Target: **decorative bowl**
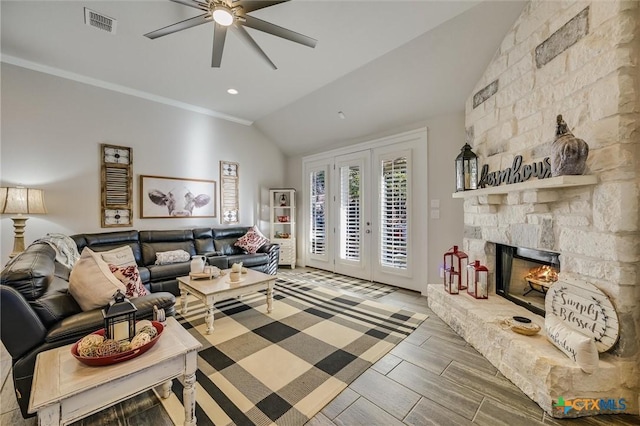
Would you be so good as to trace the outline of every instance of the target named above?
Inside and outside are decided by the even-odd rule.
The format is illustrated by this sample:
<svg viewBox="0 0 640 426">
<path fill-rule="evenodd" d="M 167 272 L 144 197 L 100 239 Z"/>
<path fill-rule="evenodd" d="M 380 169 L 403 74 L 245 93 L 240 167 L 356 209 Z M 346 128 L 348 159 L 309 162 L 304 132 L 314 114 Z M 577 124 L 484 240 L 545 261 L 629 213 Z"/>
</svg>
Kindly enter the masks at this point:
<svg viewBox="0 0 640 426">
<path fill-rule="evenodd" d="M 72 355 L 78 360 L 83 363 L 90 366 L 103 366 L 110 365 L 129 360 L 138 356 L 144 353 L 153 347 L 157 342 L 163 331 L 164 327 L 161 322 L 154 321 L 150 321 L 157 331 L 157 335 L 146 344 L 135 349 L 108 356 L 98 357 L 86 357 L 78 355 L 78 345 L 82 339 L 79 340 L 72 346 L 71 351 Z M 94 334 L 104 336 L 105 330 L 101 329 L 91 334 Z"/>
<path fill-rule="evenodd" d="M 279 222 L 289 222 L 289 218 L 291 218 L 287 215 L 283 215 L 281 216 L 277 216 L 278 223 Z"/>
</svg>

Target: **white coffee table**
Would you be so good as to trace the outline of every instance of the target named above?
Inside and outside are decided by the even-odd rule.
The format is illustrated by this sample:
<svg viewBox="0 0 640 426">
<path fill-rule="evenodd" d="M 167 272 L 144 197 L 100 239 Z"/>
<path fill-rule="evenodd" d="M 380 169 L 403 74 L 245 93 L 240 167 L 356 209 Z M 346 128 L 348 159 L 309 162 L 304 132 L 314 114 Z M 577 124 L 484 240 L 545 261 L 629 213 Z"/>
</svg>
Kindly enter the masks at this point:
<svg viewBox="0 0 640 426">
<path fill-rule="evenodd" d="M 40 353 L 37 357 L 29 406 L 29 413 L 37 412 L 39 425 L 64 425 L 78 420 L 154 387 L 158 387 L 161 397 L 168 398 L 171 393 L 172 379 L 184 376 L 183 400 L 185 409 L 185 426 L 196 425 L 195 408 L 195 389 L 197 362 L 197 352 L 202 346 L 192 335 L 179 324 L 175 318 L 169 316 L 161 336 L 155 345 L 145 353 L 133 359 L 108 366 L 94 367 L 88 366 L 75 359 L 71 353 L 72 344 Z"/>
<path fill-rule="evenodd" d="M 181 294 L 181 314 L 184 315 L 188 313 L 188 306 L 187 295 L 192 294 L 202 301 L 206 305 L 207 309 L 205 316 L 205 321 L 207 325 L 206 334 L 211 334 L 214 329 L 214 305 L 216 301 L 226 299 L 243 295 L 248 293 L 266 289 L 267 312 L 272 313 L 273 293 L 273 287 L 277 276 L 267 274 L 257 271 L 251 269 L 247 269 L 247 273 L 241 275 L 241 281 L 237 283 L 231 283 L 229 277 L 230 270 L 222 271 L 226 274 L 213 279 L 196 279 L 186 276 L 178 278 L 178 283 Z"/>
</svg>

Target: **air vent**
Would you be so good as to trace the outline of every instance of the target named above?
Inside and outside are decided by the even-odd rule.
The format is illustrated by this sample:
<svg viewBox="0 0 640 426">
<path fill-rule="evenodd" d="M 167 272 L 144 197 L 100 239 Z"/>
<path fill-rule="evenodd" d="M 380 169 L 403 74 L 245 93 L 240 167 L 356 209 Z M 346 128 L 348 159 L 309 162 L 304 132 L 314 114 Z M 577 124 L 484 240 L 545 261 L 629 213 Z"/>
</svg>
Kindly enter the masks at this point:
<svg viewBox="0 0 640 426">
<path fill-rule="evenodd" d="M 91 10 L 87 8 L 84 8 L 85 16 L 85 24 L 113 34 L 115 34 L 117 26 L 117 21 L 114 19 L 95 11 Z"/>
</svg>

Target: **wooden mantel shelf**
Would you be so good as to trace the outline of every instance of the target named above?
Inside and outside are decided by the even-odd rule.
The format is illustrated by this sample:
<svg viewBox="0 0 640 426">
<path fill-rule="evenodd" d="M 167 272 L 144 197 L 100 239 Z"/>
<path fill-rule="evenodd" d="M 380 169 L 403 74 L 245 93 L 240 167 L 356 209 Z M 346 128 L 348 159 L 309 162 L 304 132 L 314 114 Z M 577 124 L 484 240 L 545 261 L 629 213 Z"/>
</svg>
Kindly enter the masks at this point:
<svg viewBox="0 0 640 426">
<path fill-rule="evenodd" d="M 452 194 L 452 198 L 467 198 L 477 196 L 500 194 L 506 194 L 511 192 L 544 189 L 554 189 L 578 186 L 594 185 L 599 181 L 596 175 L 565 175 L 543 179 L 535 179 L 519 183 L 502 185 L 475 190 L 457 192 Z"/>
</svg>

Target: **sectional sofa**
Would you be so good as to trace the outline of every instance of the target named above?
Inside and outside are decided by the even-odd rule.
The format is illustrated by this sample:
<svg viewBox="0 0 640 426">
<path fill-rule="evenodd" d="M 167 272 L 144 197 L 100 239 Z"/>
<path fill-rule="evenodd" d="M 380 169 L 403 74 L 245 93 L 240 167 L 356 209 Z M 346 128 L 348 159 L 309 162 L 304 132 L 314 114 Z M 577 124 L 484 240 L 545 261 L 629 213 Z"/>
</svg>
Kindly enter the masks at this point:
<svg viewBox="0 0 640 426">
<path fill-rule="evenodd" d="M 31 245 L 23 252 L 9 262 L 0 274 L 0 330 L 2 342 L 12 357 L 14 388 L 23 417 L 30 417 L 27 411 L 37 353 L 73 343 L 86 335 L 103 327 L 101 309 L 83 311 L 68 290 L 71 270 L 56 260 L 57 251 L 47 243 L 39 242 Z M 182 249 L 191 255 L 206 255 L 209 264 L 225 269 L 237 262 L 243 262 L 244 266 L 271 274 L 277 274 L 279 245 L 266 243 L 255 253 L 248 253 L 233 244 L 248 231 L 250 227 L 233 227 L 228 228 L 203 228 L 182 230 L 130 231 L 79 234 L 71 236 L 80 253 L 86 246 L 96 252 L 106 251 L 127 245 L 132 249 L 143 284 L 150 294 L 130 300 L 137 306 L 137 319 L 152 319 L 154 305 L 165 310 L 166 315 L 171 316 L 175 313 L 175 298 L 179 293 L 176 277 L 188 275 L 190 269 L 190 261 L 156 266 L 156 253 Z"/>
</svg>

